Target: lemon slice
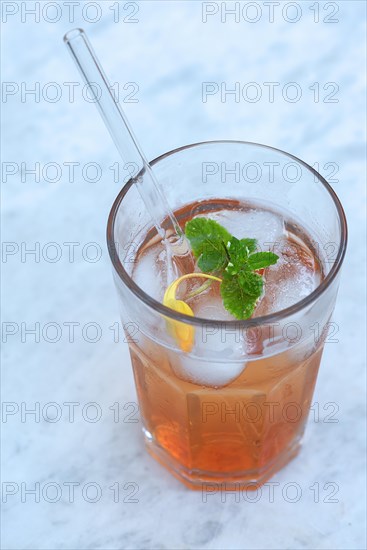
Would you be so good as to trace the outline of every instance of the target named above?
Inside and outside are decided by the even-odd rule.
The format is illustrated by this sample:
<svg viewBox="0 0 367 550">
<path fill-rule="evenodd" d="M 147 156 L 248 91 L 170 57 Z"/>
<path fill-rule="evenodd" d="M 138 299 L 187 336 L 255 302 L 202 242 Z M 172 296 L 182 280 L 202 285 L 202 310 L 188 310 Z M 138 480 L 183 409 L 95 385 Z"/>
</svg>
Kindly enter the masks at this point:
<svg viewBox="0 0 367 550">
<path fill-rule="evenodd" d="M 221 279 L 217 277 L 203 273 L 192 273 L 181 276 L 169 285 L 165 292 L 163 300 L 163 305 L 173 310 L 190 316 L 194 316 L 193 310 L 191 308 L 186 302 L 176 299 L 176 292 L 179 285 L 183 280 L 194 278 L 204 278 L 216 281 L 221 282 Z M 170 319 L 166 320 L 168 330 L 183 351 L 188 352 L 192 350 L 195 334 L 195 330 L 193 326 L 182 322 Z"/>
</svg>

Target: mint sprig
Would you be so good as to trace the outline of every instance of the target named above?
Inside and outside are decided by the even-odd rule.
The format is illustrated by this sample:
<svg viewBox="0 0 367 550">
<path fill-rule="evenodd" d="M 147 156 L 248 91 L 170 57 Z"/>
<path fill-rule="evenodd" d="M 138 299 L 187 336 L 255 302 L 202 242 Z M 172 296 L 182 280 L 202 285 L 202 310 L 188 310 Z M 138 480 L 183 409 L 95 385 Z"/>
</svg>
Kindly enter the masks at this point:
<svg viewBox="0 0 367 550">
<path fill-rule="evenodd" d="M 230 234 L 223 226 L 211 219 L 199 217 L 186 222 L 185 231 L 186 236 L 190 242 L 194 256 L 197 258 L 198 267 L 205 273 L 214 273 L 223 279 L 220 290 L 224 306 L 236 319 L 248 319 L 253 313 L 257 302 L 263 292 L 264 281 L 262 276 L 256 272 L 276 263 L 279 257 L 271 252 L 256 252 L 257 246 L 257 239 L 238 239 Z"/>
</svg>

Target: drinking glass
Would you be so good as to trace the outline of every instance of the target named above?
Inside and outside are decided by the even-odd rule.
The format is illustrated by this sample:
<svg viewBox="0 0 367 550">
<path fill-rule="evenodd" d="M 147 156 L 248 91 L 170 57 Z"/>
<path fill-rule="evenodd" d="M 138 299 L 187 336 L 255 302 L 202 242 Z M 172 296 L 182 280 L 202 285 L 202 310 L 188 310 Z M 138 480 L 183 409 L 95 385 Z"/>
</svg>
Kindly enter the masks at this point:
<svg viewBox="0 0 367 550">
<path fill-rule="evenodd" d="M 132 180 L 128 181 L 115 200 L 108 219 L 107 239 L 124 327 L 129 347 L 141 415 L 142 428 L 148 451 L 173 474 L 191 488 L 202 488 L 203 484 L 224 483 L 227 487 L 261 485 L 298 453 L 311 402 L 324 345 L 331 322 L 347 240 L 346 220 L 341 204 L 327 181 L 311 167 L 294 156 L 274 148 L 253 143 L 233 141 L 216 141 L 188 145 L 162 155 L 150 163 L 173 210 L 178 210 L 189 203 L 193 204 L 193 216 L 209 202 L 227 199 L 266 205 L 287 215 L 309 234 L 323 264 L 324 278 L 315 290 L 297 303 L 280 311 L 252 319 L 224 321 L 189 317 L 166 307 L 136 285 L 132 277 L 136 253 L 153 223 Z M 191 327 L 196 343 L 191 351 L 182 351 L 167 327 L 167 321 Z M 275 243 L 261 243 L 263 249 L 270 249 Z M 139 176 L 144 186 L 144 171 Z"/>
</svg>

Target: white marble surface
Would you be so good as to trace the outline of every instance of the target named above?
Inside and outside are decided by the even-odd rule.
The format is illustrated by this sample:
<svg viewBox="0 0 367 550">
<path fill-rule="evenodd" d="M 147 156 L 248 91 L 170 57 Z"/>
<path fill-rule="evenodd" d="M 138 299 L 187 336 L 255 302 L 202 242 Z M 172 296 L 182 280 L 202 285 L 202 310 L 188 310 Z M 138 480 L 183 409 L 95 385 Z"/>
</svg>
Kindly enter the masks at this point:
<svg viewBox="0 0 367 550">
<path fill-rule="evenodd" d="M 31 174 L 22 181 L 20 171 L 3 182 L 3 240 L 32 248 L 38 242 L 45 255 L 55 253 L 44 245 L 56 241 L 63 254 L 55 263 L 16 253 L 3 259 L 3 320 L 20 329 L 3 344 L 2 400 L 20 408 L 2 421 L 2 481 L 14 484 L 3 486 L 2 547 L 9 549 L 150 549 L 154 548 L 247 549 L 365 549 L 365 410 L 364 317 L 363 312 L 364 174 L 364 2 L 339 2 L 338 23 L 313 22 L 312 2 L 300 2 L 301 20 L 291 25 L 276 10 L 274 23 L 268 23 L 267 7 L 258 2 L 263 14 L 259 22 L 221 23 L 217 15 L 202 23 L 201 2 L 139 2 L 138 23 L 113 22 L 112 2 L 100 2 L 103 17 L 95 24 L 84 21 L 81 12 L 85 3 L 75 2 L 75 23 L 69 22 L 64 2 L 59 2 L 62 18 L 56 23 L 48 22 L 57 12 L 46 12 L 37 23 L 22 11 L 34 2 L 2 2 L 20 9 L 2 25 L 2 79 L 29 88 L 40 82 L 41 100 L 15 93 L 3 103 L 3 162 L 31 165 L 55 162 L 62 166 L 61 180 L 51 183 L 51 169 L 36 182 Z M 86 27 L 112 81 L 138 83 L 138 103 L 125 104 L 126 111 L 149 158 L 185 143 L 222 138 L 263 142 L 291 152 L 329 174 L 324 165 L 330 161 L 340 165 L 334 186 L 346 209 L 351 234 L 334 321 L 339 325 L 338 342 L 327 344 L 314 398 L 320 407 L 320 421 L 310 418 L 302 454 L 271 480 L 277 483 L 273 503 L 266 489 L 256 503 L 212 494 L 205 503 L 201 493 L 187 490 L 145 454 L 139 423 L 126 421 L 136 399 L 127 345 L 115 342 L 110 327 L 119 317 L 105 245 L 105 226 L 109 208 L 119 189 L 109 168 L 119 158 L 96 112 L 76 88 L 74 102 L 68 101 L 66 82 L 80 81 L 61 39 L 64 32 L 75 26 Z M 296 81 L 302 89 L 302 98 L 297 103 L 286 102 L 276 90 L 274 104 L 264 97 L 257 103 L 211 100 L 201 102 L 201 86 L 204 81 L 256 83 L 279 82 L 281 86 Z M 30 334 L 21 341 L 21 322 L 31 326 L 38 322 L 42 330 L 49 323 L 57 323 L 63 328 L 60 340 L 51 344 L 52 329 L 36 343 Z M 23 419 L 19 411 L 53 402 L 61 408 L 61 419 L 54 423 L 28 415 Z M 309 86 L 319 81 L 322 98 L 333 89 L 321 89 L 327 81 L 339 84 L 338 103 L 315 103 Z M 100 181 L 91 183 L 82 178 L 81 167 L 90 162 L 99 162 L 104 173 Z M 92 321 L 102 326 L 102 338 L 94 344 L 83 340 L 81 327 Z M 94 263 L 84 260 L 80 250 L 91 241 L 103 248 L 102 259 Z M 288 502 L 282 495 L 289 483 L 297 483 L 302 493 L 298 502 Z M 101 500 L 91 504 L 83 495 L 89 482 L 101 488 Z M 89 402 L 98 402 L 103 417 L 94 423 L 84 419 L 96 411 L 81 409 Z M 46 101 L 41 93 L 52 95 L 48 82 L 57 82 L 63 94 L 58 102 Z M 338 404 L 337 423 L 325 422 L 328 402 Z M 70 181 L 64 162 L 79 162 L 74 183 Z M 40 483 L 40 502 L 23 490 Z M 69 342 L 66 322 L 77 322 L 74 342 Z M 74 262 L 69 261 L 66 242 L 77 242 Z M 120 421 L 115 423 L 110 405 L 120 403 Z M 70 421 L 66 402 L 76 402 L 74 423 Z M 125 502 L 135 486 L 125 486 L 129 482 L 137 485 L 136 502 Z M 66 483 L 78 483 L 72 503 Z M 336 502 L 324 502 L 333 487 L 337 487 Z M 61 500 L 51 503 L 55 487 L 61 488 Z M 109 486 L 120 484 L 119 503 Z M 320 18 L 332 10 L 320 1 Z M 310 487 L 320 486 L 319 503 Z M 51 418 L 56 409 L 43 409 Z M 122 16 L 133 11 L 128 5 Z M 95 497 L 92 487 L 86 497 Z M 91 7 L 88 18 L 96 16 Z"/>
</svg>

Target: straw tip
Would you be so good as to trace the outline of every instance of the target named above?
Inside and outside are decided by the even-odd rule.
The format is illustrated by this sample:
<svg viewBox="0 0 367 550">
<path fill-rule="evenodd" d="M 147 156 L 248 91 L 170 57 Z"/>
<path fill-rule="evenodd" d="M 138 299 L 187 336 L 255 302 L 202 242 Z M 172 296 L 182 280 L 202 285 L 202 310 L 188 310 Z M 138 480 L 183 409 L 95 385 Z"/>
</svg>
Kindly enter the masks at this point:
<svg viewBox="0 0 367 550">
<path fill-rule="evenodd" d="M 64 35 L 63 39 L 65 43 L 67 43 L 76 38 L 81 36 L 85 34 L 85 31 L 81 28 L 76 28 L 69 31 Z"/>
</svg>

